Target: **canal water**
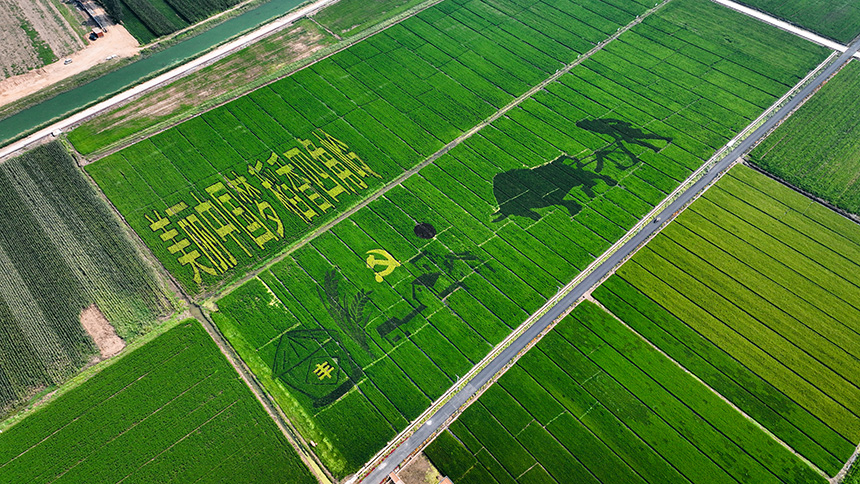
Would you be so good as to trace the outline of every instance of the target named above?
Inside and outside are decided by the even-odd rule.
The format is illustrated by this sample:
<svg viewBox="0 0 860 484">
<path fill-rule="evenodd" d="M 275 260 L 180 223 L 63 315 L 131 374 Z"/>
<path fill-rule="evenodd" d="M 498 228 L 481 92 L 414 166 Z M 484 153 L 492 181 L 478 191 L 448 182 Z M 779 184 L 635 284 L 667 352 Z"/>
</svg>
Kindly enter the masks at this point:
<svg viewBox="0 0 860 484">
<path fill-rule="evenodd" d="M 241 33 L 269 20 L 285 14 L 304 2 L 304 0 L 272 0 L 249 11 L 228 20 L 200 34 L 180 42 L 107 74 L 88 83 L 61 94 L 0 121 L 0 143 L 4 143 L 24 133 L 55 119 L 88 106 L 104 96 L 115 93 L 135 84 L 154 73 L 193 57 Z"/>
</svg>

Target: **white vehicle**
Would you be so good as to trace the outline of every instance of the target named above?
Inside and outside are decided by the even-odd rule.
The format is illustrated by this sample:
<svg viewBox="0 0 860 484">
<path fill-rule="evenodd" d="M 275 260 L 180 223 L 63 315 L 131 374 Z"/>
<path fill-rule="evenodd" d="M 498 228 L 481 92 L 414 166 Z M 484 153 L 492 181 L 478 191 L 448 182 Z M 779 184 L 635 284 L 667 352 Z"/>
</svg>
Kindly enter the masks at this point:
<svg viewBox="0 0 860 484">
<path fill-rule="evenodd" d="M 72 63 L 73 62 L 72 59 L 68 58 L 64 60 L 64 65 L 68 65 Z"/>
</svg>

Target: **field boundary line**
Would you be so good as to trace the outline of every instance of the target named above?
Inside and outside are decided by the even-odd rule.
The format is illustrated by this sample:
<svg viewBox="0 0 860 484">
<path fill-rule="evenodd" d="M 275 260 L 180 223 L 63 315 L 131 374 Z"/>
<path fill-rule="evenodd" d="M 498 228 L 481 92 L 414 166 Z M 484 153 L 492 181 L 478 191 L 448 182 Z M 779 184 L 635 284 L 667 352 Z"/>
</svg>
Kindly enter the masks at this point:
<svg viewBox="0 0 860 484">
<path fill-rule="evenodd" d="M 713 2 L 770 25 L 789 33 L 829 49 L 843 53 L 848 50 L 849 47 L 819 35 L 809 30 L 804 29 L 796 25 L 770 15 L 762 11 L 742 5 L 731 0 L 710 0 Z M 854 57 L 860 58 L 860 54 L 854 54 Z"/>
<path fill-rule="evenodd" d="M 225 296 L 246 282 L 256 277 L 284 259 L 297 250 L 335 226 L 406 180 L 485 128 L 531 97 L 592 56 L 621 35 L 673 0 L 662 0 L 659 4 L 646 11 L 583 54 L 579 55 L 576 60 L 566 65 L 504 106 L 494 113 L 429 156 L 423 161 L 403 173 L 331 221 L 325 224 L 287 248 L 281 253 L 263 263 L 256 269 L 250 271 L 244 276 L 210 293 L 203 293 L 198 298 L 202 300 L 214 300 Z"/>
<path fill-rule="evenodd" d="M 843 64 L 848 61 L 835 52 L 824 60 L 702 165 L 620 239 L 561 290 L 543 307 L 526 320 L 515 332 L 524 335 L 544 314 L 556 308 L 556 304 L 572 292 L 599 268 L 614 257 L 618 250 L 638 237 L 642 238 L 633 249 L 619 260 L 574 301 L 560 311 L 558 315 L 530 340 L 480 387 L 472 392 L 458 408 L 429 434 L 416 448 L 391 470 L 399 468 L 403 463 L 407 463 L 453 421 L 520 358 L 560 321 L 570 313 L 591 291 L 609 277 L 642 247 L 658 234 L 665 225 L 679 214 L 717 181 L 739 161 L 740 156 L 751 148 L 744 145 L 748 138 L 765 125 L 777 112 L 790 103 L 839 60 Z M 456 394 L 470 386 L 469 382 L 459 382 L 445 394 L 446 401 L 432 407 L 406 429 L 415 433 L 425 422 L 430 425 L 430 410 L 439 410 Z M 383 462 L 401 444 L 406 441 L 407 437 L 393 441 L 366 465 L 367 473 L 377 470 L 382 471 L 387 463 Z M 658 215 L 669 210 L 674 203 L 707 176 L 712 177 L 685 201 L 681 206 L 663 220 Z M 743 147 L 743 152 L 713 173 L 715 168 L 737 149 Z M 658 223 L 645 237 L 640 237 L 648 225 L 653 222 Z M 860 48 L 860 41 L 850 48 L 852 57 Z M 758 136 L 753 145 L 772 131 L 772 127 Z M 468 374 L 473 377 L 480 371 L 477 366 Z M 381 458 L 382 465 L 378 469 L 372 465 Z M 804 99 L 817 91 L 804 94 Z M 355 476 L 348 483 L 357 482 Z"/>
<path fill-rule="evenodd" d="M 751 416 L 680 363 L 650 341 L 629 325 L 592 296 L 590 292 L 584 299 L 593 303 L 625 327 L 625 328 L 652 348 L 702 385 L 745 418 L 756 426 L 768 436 L 784 447 L 806 464 L 816 471 L 823 477 L 829 480 L 831 479 L 825 472 L 777 436 Z"/>
</svg>

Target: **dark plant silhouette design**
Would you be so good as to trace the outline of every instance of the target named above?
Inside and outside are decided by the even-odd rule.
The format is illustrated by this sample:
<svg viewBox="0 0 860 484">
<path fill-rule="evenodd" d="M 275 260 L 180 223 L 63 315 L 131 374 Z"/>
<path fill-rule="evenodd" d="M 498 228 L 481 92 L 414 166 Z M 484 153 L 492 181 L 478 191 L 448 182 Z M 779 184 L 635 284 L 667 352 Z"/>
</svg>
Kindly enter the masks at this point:
<svg viewBox="0 0 860 484">
<path fill-rule="evenodd" d="M 351 297 L 345 294 L 341 295 L 340 286 L 340 277 L 336 270 L 331 270 L 326 273 L 323 288 L 318 290 L 321 299 L 326 308 L 341 330 L 357 342 L 365 351 L 370 351 L 364 326 L 369 322 L 370 314 L 366 312 L 372 291 L 361 290 Z"/>
<path fill-rule="evenodd" d="M 626 155 L 630 160 L 630 165 L 618 164 L 619 168 L 624 169 L 631 167 L 640 161 L 636 155 L 626 145 L 631 144 L 641 146 L 656 152 L 661 149 L 646 140 L 659 140 L 671 144 L 672 138 L 645 132 L 641 129 L 633 127 L 629 122 L 611 118 L 603 118 L 601 119 L 585 119 L 577 122 L 576 125 L 581 128 L 595 133 L 604 134 L 613 138 L 612 143 L 607 147 L 594 153 L 596 164 L 595 171 L 600 172 L 607 157 L 619 151 Z"/>
<path fill-rule="evenodd" d="M 595 197 L 594 189 L 601 180 L 609 186 L 617 185 L 616 180 L 602 173 L 606 160 L 612 161 L 621 171 L 630 168 L 641 161 L 627 145 L 638 145 L 656 152 L 662 149 L 648 141 L 659 140 L 671 144 L 672 138 L 645 132 L 625 121 L 609 118 L 578 121 L 577 126 L 592 132 L 610 136 L 613 140 L 608 146 L 593 153 L 590 157 L 583 160 L 565 154 L 546 164 L 529 169 L 516 169 L 500 173 L 493 178 L 493 192 L 499 207 L 494 222 L 499 222 L 512 215 L 538 220 L 542 217 L 534 209 L 562 205 L 573 217 L 582 207 L 578 201 L 565 198 L 573 188 L 579 187 L 588 199 Z M 611 155 L 619 153 L 629 160 L 626 164 Z M 593 171 L 584 169 L 593 162 L 595 163 Z"/>
<path fill-rule="evenodd" d="M 576 159 L 569 156 L 563 155 L 544 165 L 529 169 L 515 169 L 496 175 L 493 180 L 493 192 L 499 207 L 494 222 L 499 222 L 512 215 L 538 220 L 542 217 L 533 209 L 557 206 L 565 207 L 572 216 L 580 211 L 581 206 L 576 200 L 564 199 L 571 190 L 579 185 L 589 198 L 596 196 L 593 190 L 600 180 L 611 186 L 615 185 L 616 181 L 610 177 L 583 169 L 584 165 Z M 566 160 L 573 160 L 574 164 L 567 164 Z"/>
</svg>

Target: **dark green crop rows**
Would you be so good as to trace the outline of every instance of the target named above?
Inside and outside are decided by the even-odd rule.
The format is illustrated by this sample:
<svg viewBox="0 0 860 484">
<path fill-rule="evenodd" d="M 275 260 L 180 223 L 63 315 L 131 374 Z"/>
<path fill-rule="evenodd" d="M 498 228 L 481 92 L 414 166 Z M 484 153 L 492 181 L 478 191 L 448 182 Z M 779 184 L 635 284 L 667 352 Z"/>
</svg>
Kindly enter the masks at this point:
<svg viewBox="0 0 860 484">
<path fill-rule="evenodd" d="M 196 320 L 187 320 L 116 362 L 76 388 L 0 434 L 0 481 L 75 483 L 85 482 L 166 483 L 234 483 L 238 482 L 308 484 L 316 482 L 283 435 Z"/>
<path fill-rule="evenodd" d="M 823 51 L 785 36 L 794 54 L 768 49 L 761 39 L 783 35 L 705 1 L 671 3 L 573 70 L 378 199 L 217 302 L 216 323 L 304 433 L 332 471 L 341 476 L 357 468 L 517 326 L 621 236 L 692 171 L 820 60 Z M 465 9 L 442 3 L 450 12 L 423 28 L 435 34 L 436 57 L 458 49 L 441 27 L 485 3 L 468 2 Z M 725 41 L 729 22 L 748 39 L 744 45 Z M 760 72 L 732 63 L 755 57 L 769 61 L 747 63 Z M 354 422 L 362 422 L 363 433 L 353 432 Z M 706 19 L 721 15 L 728 18 L 719 22 Z"/>
<path fill-rule="evenodd" d="M 441 473 L 462 484 L 513 483 L 662 483 L 671 482 L 708 483 L 824 483 L 825 479 L 699 382 L 596 305 L 584 301 L 478 399 L 425 452 Z"/>
<path fill-rule="evenodd" d="M 860 64 L 853 60 L 754 150 L 750 153 L 749 160 L 780 178 L 829 202 L 842 209 L 860 215 L 860 145 L 855 134 L 860 125 L 856 114 L 860 108 L 860 102 L 854 94 L 860 87 Z"/>
<path fill-rule="evenodd" d="M 98 351 L 80 323 L 80 312 L 95 303 L 124 339 L 133 338 L 146 330 L 150 324 L 170 308 L 164 289 L 128 239 L 113 212 L 101 199 L 77 167 L 76 163 L 59 143 L 52 143 L 35 149 L 0 166 L 0 213 L 4 214 L 0 222 L 0 414 L 5 414 L 18 403 L 46 387 L 61 383 L 97 355 Z"/>
<path fill-rule="evenodd" d="M 616 275 L 595 292 L 595 297 L 631 326 L 828 474 L 835 475 L 852 453 L 860 436 L 858 361 L 860 354 L 860 266 L 860 228 L 799 194 L 747 168 L 738 166 L 620 269 Z"/>
<path fill-rule="evenodd" d="M 122 23 L 141 44 L 146 44 L 158 37 L 166 35 L 205 19 L 213 14 L 226 10 L 239 2 L 239 0 L 121 0 L 122 16 Z"/>
</svg>

